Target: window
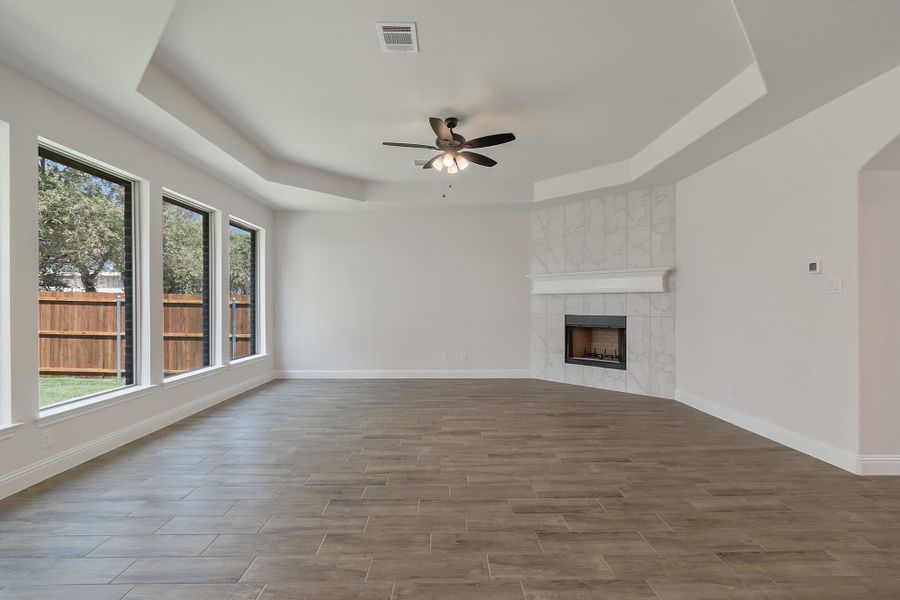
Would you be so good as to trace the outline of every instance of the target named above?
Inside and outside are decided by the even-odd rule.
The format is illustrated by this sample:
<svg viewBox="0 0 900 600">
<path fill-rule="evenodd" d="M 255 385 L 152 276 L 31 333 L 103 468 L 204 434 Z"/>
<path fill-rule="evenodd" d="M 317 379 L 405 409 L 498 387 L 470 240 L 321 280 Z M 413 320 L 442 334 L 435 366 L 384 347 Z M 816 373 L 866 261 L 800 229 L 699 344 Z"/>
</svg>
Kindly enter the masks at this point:
<svg viewBox="0 0 900 600">
<path fill-rule="evenodd" d="M 163 247 L 164 375 L 171 376 L 201 368 L 210 364 L 210 213 L 188 203 L 168 197 L 163 197 Z"/>
<path fill-rule="evenodd" d="M 39 195 L 39 283 L 40 407 L 46 408 L 134 383 L 134 334 L 132 182 L 48 149 L 40 147 L 38 161 Z"/>
<path fill-rule="evenodd" d="M 257 350 L 257 231 L 245 225 L 231 222 L 229 227 L 230 233 L 230 352 L 232 360 L 256 354 Z"/>
</svg>

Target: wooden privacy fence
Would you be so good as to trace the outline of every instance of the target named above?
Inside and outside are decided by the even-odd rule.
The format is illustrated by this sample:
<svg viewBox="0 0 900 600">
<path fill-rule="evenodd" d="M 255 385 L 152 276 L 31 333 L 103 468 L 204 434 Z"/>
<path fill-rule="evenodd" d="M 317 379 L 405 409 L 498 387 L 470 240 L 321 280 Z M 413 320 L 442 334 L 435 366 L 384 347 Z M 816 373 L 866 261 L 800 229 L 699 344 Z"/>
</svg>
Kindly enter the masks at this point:
<svg viewBox="0 0 900 600">
<path fill-rule="evenodd" d="M 99 376 L 112 377 L 124 372 L 125 356 L 125 307 L 123 294 L 91 292 L 63 292 L 39 291 L 40 320 L 40 375 L 51 375 L 95 377 Z M 164 341 L 164 373 L 170 375 L 198 368 L 203 365 L 203 307 L 201 295 L 179 294 L 166 294 L 163 301 Z M 249 295 L 235 295 L 230 304 L 236 312 L 233 320 L 231 314 L 226 315 L 224 326 L 229 335 L 229 349 L 234 347 L 236 357 L 249 355 L 251 350 L 251 315 Z M 230 330 L 233 321 L 237 332 L 232 344 Z"/>
</svg>

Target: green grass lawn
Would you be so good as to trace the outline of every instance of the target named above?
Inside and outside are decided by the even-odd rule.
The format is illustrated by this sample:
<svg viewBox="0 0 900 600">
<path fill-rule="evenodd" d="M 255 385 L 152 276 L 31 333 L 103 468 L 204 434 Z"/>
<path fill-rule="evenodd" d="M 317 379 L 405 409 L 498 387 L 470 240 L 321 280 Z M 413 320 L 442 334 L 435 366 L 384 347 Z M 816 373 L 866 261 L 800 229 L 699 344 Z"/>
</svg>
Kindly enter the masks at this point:
<svg viewBox="0 0 900 600">
<path fill-rule="evenodd" d="M 124 385 L 124 380 L 120 378 L 91 378 L 55 377 L 41 376 L 40 381 L 40 407 L 44 407 L 68 400 L 97 393 L 119 387 Z"/>
</svg>

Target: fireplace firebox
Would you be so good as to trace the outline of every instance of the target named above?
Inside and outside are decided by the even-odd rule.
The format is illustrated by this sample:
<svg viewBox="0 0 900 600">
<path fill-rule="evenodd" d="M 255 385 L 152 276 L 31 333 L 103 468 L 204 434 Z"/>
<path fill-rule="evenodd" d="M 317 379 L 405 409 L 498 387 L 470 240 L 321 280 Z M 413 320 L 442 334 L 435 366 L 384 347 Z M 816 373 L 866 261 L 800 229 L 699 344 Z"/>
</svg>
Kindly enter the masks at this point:
<svg viewBox="0 0 900 600">
<path fill-rule="evenodd" d="M 626 316 L 570 315 L 565 315 L 565 362 L 588 366 L 618 369 L 626 369 Z"/>
</svg>

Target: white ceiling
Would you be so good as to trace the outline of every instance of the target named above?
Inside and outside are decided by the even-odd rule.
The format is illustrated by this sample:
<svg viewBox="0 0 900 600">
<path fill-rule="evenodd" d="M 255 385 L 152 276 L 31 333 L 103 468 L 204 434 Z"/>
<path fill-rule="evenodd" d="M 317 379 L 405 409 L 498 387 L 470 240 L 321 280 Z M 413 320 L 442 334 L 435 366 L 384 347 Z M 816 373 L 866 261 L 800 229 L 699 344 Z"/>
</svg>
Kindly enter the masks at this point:
<svg viewBox="0 0 900 600">
<path fill-rule="evenodd" d="M 461 116 L 460 132 L 470 138 L 502 131 L 515 131 L 518 141 L 483 151 L 501 163 L 493 169 L 471 168 L 451 180 L 467 204 L 531 202 L 530 185 L 550 178 L 588 181 L 589 194 L 612 187 L 601 175 L 610 173 L 633 186 L 675 181 L 900 64 L 900 2 L 892 0 L 461 0 L 446 2 L 411 0 L 265 0 L 3 0 L 0 4 L 0 61 L 44 83 L 260 200 L 283 208 L 344 208 L 416 203 L 422 192 L 437 199 L 450 176 L 413 169 L 412 159 L 428 157 L 416 151 L 381 147 L 381 141 L 432 142 L 427 116 Z M 375 20 L 411 20 L 418 23 L 421 53 L 413 55 L 382 54 L 375 33 Z M 742 102 L 719 103 L 736 75 L 756 69 L 761 94 Z M 648 153 L 654 157 L 642 173 L 628 173 L 628 160 Z"/>
<path fill-rule="evenodd" d="M 428 116 L 460 116 L 460 132 L 469 138 L 510 130 L 519 137 L 516 143 L 484 151 L 501 162 L 496 168 L 474 170 L 482 180 L 528 182 L 630 157 L 753 61 L 733 7 L 723 0 L 561 0 L 457 0 L 446 2 L 349 0 L 339 2 L 272 0 L 262 3 L 239 0 L 195 0 L 177 3 L 160 40 L 155 59 L 271 156 L 373 181 L 411 182 L 433 180 L 435 174 L 412 167 L 413 158 L 430 158 L 435 152 L 384 148 L 381 141 L 432 143 L 435 138 L 427 123 Z M 413 21 L 418 25 L 419 54 L 385 54 L 380 48 L 374 23 L 385 20 Z"/>
</svg>

